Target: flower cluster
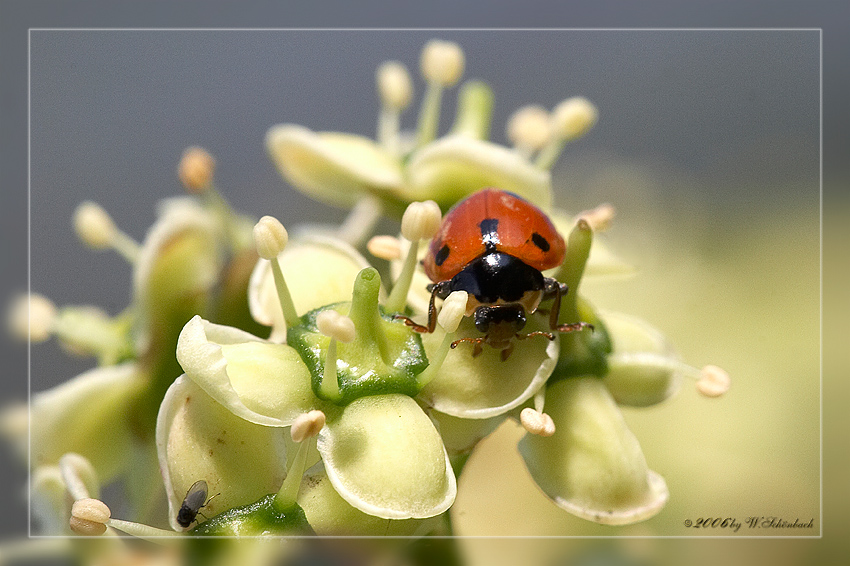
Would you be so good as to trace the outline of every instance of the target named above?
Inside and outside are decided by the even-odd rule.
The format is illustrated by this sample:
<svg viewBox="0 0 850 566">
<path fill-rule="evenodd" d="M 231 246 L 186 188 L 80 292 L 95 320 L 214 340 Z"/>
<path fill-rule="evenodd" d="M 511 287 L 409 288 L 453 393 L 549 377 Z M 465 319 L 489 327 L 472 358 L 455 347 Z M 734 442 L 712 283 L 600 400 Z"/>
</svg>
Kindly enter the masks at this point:
<svg viewBox="0 0 850 566">
<path fill-rule="evenodd" d="M 441 97 L 463 76 L 464 54 L 455 43 L 434 40 L 423 48 L 420 67 L 427 84 L 415 132 L 401 131 L 401 115 L 414 97 L 407 67 L 395 61 L 381 65 L 376 75 L 381 104 L 377 139 L 286 124 L 270 128 L 265 144 L 276 167 L 293 187 L 321 201 L 353 210 L 338 230 L 303 227 L 289 234 L 277 219 L 266 216 L 257 221 L 235 212 L 215 188 L 213 158 L 199 147 L 186 150 L 178 174 L 190 196 L 163 201 L 156 221 L 141 244 L 120 231 L 97 203 L 81 203 L 73 220 L 78 235 L 90 248 L 114 248 L 133 265 L 133 302 L 115 318 L 92 306 L 57 308 L 37 294 L 20 304 L 11 320 L 34 342 L 53 336 L 71 352 L 96 357 L 98 367 L 33 398 L 31 424 L 34 506 L 46 532 L 97 535 L 111 528 L 141 537 L 300 535 L 423 535 L 445 529 L 465 461 L 478 443 L 507 418 L 520 422 L 527 432 L 518 447 L 532 478 L 556 505 L 584 519 L 610 525 L 635 523 L 659 513 L 669 497 L 664 479 L 650 469 L 618 406 L 654 406 L 674 394 L 682 377 L 695 376 L 700 392 L 715 397 L 729 388 L 728 376 L 714 365 L 698 370 L 681 362 L 664 336 L 640 319 L 595 308 L 581 293 L 582 279 L 629 271 L 599 240 L 614 215 L 610 205 L 571 215 L 554 205 L 550 170 L 567 143 L 587 133 L 598 119 L 595 107 L 583 97 L 569 98 L 550 111 L 533 105 L 516 111 L 506 127 L 512 148 L 488 141 L 493 94 L 487 84 L 473 80 L 460 86 L 455 125 L 438 138 Z M 461 200 L 489 186 L 511 192 L 539 208 L 565 237 L 565 259 L 544 274 L 567 286 L 557 308 L 546 302 L 529 310 L 526 329 L 534 338 L 518 342 L 511 350 L 463 345 L 482 336 L 470 315 L 477 299 L 458 290 L 435 303 L 422 264 L 427 242 L 440 230 L 442 215 Z M 99 497 L 100 485 L 123 479 L 134 522 L 115 519 Z M 400 219 L 400 235 L 372 235 L 377 219 Z M 20 439 L 21 411 L 7 411 L 3 428 Z M 576 332 L 550 334 L 558 326 L 576 326 Z M 436 316 L 429 333 L 416 324 Z"/>
</svg>

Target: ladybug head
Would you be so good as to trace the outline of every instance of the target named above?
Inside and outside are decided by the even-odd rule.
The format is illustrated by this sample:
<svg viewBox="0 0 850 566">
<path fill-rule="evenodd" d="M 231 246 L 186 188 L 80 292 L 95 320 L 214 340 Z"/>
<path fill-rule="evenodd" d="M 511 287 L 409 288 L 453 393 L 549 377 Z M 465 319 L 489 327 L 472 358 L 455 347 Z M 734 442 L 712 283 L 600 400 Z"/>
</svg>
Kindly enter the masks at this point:
<svg viewBox="0 0 850 566">
<path fill-rule="evenodd" d="M 478 331 L 488 335 L 497 335 L 500 339 L 503 334 L 506 338 L 513 336 L 525 327 L 526 321 L 526 316 L 524 307 L 521 304 L 515 303 L 510 304 L 488 305 L 479 306 L 474 313 L 474 322 L 475 326 Z"/>
</svg>

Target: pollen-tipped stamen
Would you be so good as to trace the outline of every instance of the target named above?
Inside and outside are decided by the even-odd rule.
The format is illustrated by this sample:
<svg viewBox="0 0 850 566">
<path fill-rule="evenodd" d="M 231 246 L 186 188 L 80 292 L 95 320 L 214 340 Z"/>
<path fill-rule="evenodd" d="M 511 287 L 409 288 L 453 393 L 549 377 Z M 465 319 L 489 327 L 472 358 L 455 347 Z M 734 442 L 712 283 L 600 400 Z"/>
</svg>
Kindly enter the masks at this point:
<svg viewBox="0 0 850 566">
<path fill-rule="evenodd" d="M 412 86 L 409 74 L 406 67 L 402 63 L 395 61 L 387 61 L 380 66 L 376 73 L 376 81 L 381 103 L 378 125 L 378 141 L 389 153 L 400 156 L 401 148 L 399 132 L 400 126 L 400 114 L 410 103 L 412 96 Z"/>
<path fill-rule="evenodd" d="M 437 319 L 445 334 L 436 352 L 432 353 L 429 358 L 429 366 L 417 376 L 417 384 L 421 388 L 428 384 L 438 373 L 449 352 L 455 345 L 458 327 L 466 311 L 468 300 L 468 294 L 464 291 L 454 291 L 444 301 Z"/>
<path fill-rule="evenodd" d="M 404 309 L 418 260 L 417 256 L 420 240 L 432 238 L 439 228 L 441 219 L 441 211 L 435 201 L 412 202 L 407 208 L 402 218 L 401 227 L 402 236 L 411 242 L 401 271 L 385 304 L 387 312 L 399 312 Z"/>
<path fill-rule="evenodd" d="M 270 216 L 264 216 L 254 227 L 253 234 L 258 253 L 262 258 L 270 261 L 274 280 L 279 300 L 287 327 L 298 325 L 299 319 L 292 297 L 287 285 L 277 256 L 284 250 L 288 242 L 288 233 L 281 223 L 275 218 Z"/>
<path fill-rule="evenodd" d="M 80 240 L 90 248 L 102 250 L 111 248 L 117 252 L 131 264 L 135 263 L 140 253 L 140 245 L 124 232 L 118 229 L 111 217 L 100 205 L 91 201 L 85 201 L 79 205 L 75 211 L 73 220 L 75 230 Z"/>
<path fill-rule="evenodd" d="M 667 370 L 694 379 L 699 393 L 707 397 L 719 397 L 728 391 L 731 385 L 731 379 L 727 372 L 718 366 L 708 365 L 700 369 L 673 358 L 660 354 L 649 352 L 643 352 L 627 353 L 615 353 L 608 357 L 609 367 L 616 368 L 617 366 L 642 367 Z"/>
<path fill-rule="evenodd" d="M 417 130 L 417 148 L 427 144 L 436 138 L 440 115 L 440 111 L 443 88 L 454 85 L 462 74 L 464 66 L 464 53 L 456 43 L 438 40 L 430 40 L 423 49 L 421 59 L 421 71 L 428 84 L 421 108 Z"/>
<path fill-rule="evenodd" d="M 16 338 L 22 341 L 30 341 L 34 343 L 46 341 L 54 333 L 57 316 L 57 310 L 55 304 L 49 299 L 39 294 L 32 293 L 28 295 L 24 294 L 17 297 L 11 302 L 8 313 L 7 324 L 10 333 Z"/>
<path fill-rule="evenodd" d="M 99 487 L 99 482 L 97 478 L 97 474 L 91 463 L 84 457 L 78 454 L 72 453 L 68 453 L 59 458 L 59 467 L 62 479 L 68 492 L 74 500 L 87 499 L 100 495 L 96 492 Z M 94 489 L 95 493 L 93 493 L 90 487 Z"/>
<path fill-rule="evenodd" d="M 535 164 L 539 169 L 550 170 L 559 157 L 567 143 L 580 137 L 587 133 L 597 121 L 598 115 L 596 107 L 589 101 L 582 97 L 575 97 L 564 100 L 556 106 L 552 113 L 552 124 L 553 134 L 546 146 L 538 154 Z"/>
<path fill-rule="evenodd" d="M 275 505 L 281 512 L 292 508 L 296 504 L 298 493 L 306 467 L 307 457 L 311 444 L 315 442 L 314 438 L 324 426 L 326 419 L 324 412 L 313 410 L 298 416 L 294 421 L 290 430 L 292 440 L 298 443 L 298 449 L 290 465 L 283 483 L 274 500 Z"/>
<path fill-rule="evenodd" d="M 186 536 L 181 532 L 161 529 L 151 526 L 139 523 L 111 518 L 106 521 L 106 526 L 113 528 L 140 539 L 162 544 L 164 539 Z"/>
<path fill-rule="evenodd" d="M 535 105 L 529 105 L 518 109 L 508 120 L 506 131 L 507 137 L 514 145 L 514 150 L 527 159 L 531 159 L 534 153 L 542 149 L 551 138 L 552 132 L 551 121 L 549 113 L 545 108 Z"/>
<path fill-rule="evenodd" d="M 372 195 L 367 195 L 358 200 L 357 202 L 336 232 L 336 236 L 350 245 L 355 248 L 359 248 L 366 239 L 374 230 L 375 226 L 380 219 L 383 209 L 382 205 L 379 199 Z"/>
</svg>

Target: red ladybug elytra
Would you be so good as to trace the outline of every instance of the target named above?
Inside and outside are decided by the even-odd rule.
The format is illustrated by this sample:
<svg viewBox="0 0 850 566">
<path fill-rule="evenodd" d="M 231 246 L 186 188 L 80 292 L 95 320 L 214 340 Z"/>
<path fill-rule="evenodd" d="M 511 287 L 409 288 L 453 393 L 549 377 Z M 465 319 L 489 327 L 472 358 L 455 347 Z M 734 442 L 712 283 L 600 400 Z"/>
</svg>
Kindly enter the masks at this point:
<svg viewBox="0 0 850 566">
<path fill-rule="evenodd" d="M 423 264 L 425 272 L 432 281 L 428 325 L 422 326 L 403 316 L 398 316 L 419 332 L 433 332 L 436 322 L 435 297 L 445 299 L 451 292 L 460 290 L 468 292 L 467 316 L 474 316 L 475 327 L 485 335 L 480 338 L 463 338 L 454 342 L 452 348 L 465 341 L 474 343 L 473 356 L 480 355 L 483 342 L 501 350 L 501 359 L 506 360 L 513 351 L 513 338 L 524 339 L 533 336 L 545 336 L 553 341 L 554 333 L 537 331 L 526 334 L 518 333 L 526 324 L 527 315 L 535 312 L 542 300 L 554 299 L 550 315 L 550 329 L 559 332 L 569 332 L 593 327 L 585 322 L 557 325 L 561 298 L 568 292 L 566 285 L 542 275 L 541 271 L 558 266 L 563 261 L 566 250 L 565 242 L 547 216 L 536 207 L 514 194 L 496 189 L 484 189 L 463 200 L 448 212 L 431 243 Z"/>
</svg>

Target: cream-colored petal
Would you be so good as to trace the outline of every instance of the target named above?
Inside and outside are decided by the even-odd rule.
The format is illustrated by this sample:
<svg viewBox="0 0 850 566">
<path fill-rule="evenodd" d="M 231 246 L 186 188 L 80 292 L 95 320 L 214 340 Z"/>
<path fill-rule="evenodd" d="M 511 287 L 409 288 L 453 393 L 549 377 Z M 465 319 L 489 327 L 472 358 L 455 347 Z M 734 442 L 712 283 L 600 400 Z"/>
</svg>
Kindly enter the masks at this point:
<svg viewBox="0 0 850 566">
<path fill-rule="evenodd" d="M 625 278 L 635 275 L 637 270 L 634 266 L 628 263 L 611 251 L 605 240 L 605 234 L 594 233 L 592 245 L 583 276 L 585 278 L 598 278 L 603 279 L 618 278 Z M 569 234 L 573 228 L 578 218 L 560 209 L 557 209 L 548 214 L 559 233 L 563 235 Z M 558 267 L 547 272 L 548 276 L 557 273 Z"/>
<path fill-rule="evenodd" d="M 50 390 L 33 395 L 31 407 L 31 462 L 33 467 L 57 464 L 60 457 L 69 452 L 75 452 L 90 460 L 102 481 L 107 482 L 127 465 L 131 448 L 132 436 L 126 416 L 144 383 L 135 364 L 127 363 L 121 365 L 100 367 L 84 373 Z"/>
<path fill-rule="evenodd" d="M 351 299 L 352 287 L 357 273 L 369 265 L 366 259 L 348 244 L 332 237 L 315 234 L 291 242 L 278 258 L 296 309 L 299 315 L 319 307 Z M 281 342 L 286 341 L 286 327 L 269 261 L 259 260 L 250 278 L 248 293 L 249 307 L 252 315 L 257 322 L 274 327 L 270 340 Z"/>
<path fill-rule="evenodd" d="M 340 496 L 354 507 L 365 513 L 386 519 L 428 518 L 439 514 L 451 507 L 456 495 L 456 480 L 440 437 L 430 420 L 412 398 L 399 394 L 361 397 L 348 405 L 337 415 L 331 416 L 318 438 L 318 448 L 323 458 L 329 479 Z"/>
<path fill-rule="evenodd" d="M 312 393 L 309 370 L 294 350 L 287 345 L 271 343 L 235 328 L 213 324 L 197 316 L 185 325 L 178 341 L 177 358 L 189 378 L 236 416 L 256 424 L 277 427 L 289 426 L 296 416 L 313 408 L 318 401 Z"/>
<path fill-rule="evenodd" d="M 286 451 L 283 430 L 254 424 L 235 415 L 208 395 L 196 384 L 184 375 L 177 379 L 165 395 L 157 419 L 156 440 L 161 472 L 165 483 L 169 506 L 169 519 L 173 529 L 183 530 L 176 522 L 176 515 L 190 486 L 200 479 L 207 482 L 210 499 L 202 511 L 206 516 L 211 517 L 234 507 L 249 504 L 279 489 L 285 475 Z"/>
<path fill-rule="evenodd" d="M 484 344 L 481 355 L 472 357 L 472 345 L 463 342 L 450 351 L 435 378 L 421 391 L 418 398 L 428 405 L 439 411 L 453 416 L 465 418 L 484 419 L 503 414 L 527 401 L 543 386 L 555 367 L 560 352 L 558 339 L 551 341 L 542 335 L 515 342 L 513 352 L 505 362 L 501 360 L 500 351 Z M 445 333 L 439 327 L 431 334 L 423 334 L 422 339 L 427 352 L 434 352 L 439 346 Z M 530 317 L 523 333 L 535 330 L 548 330 L 548 317 L 538 314 Z M 456 335 L 478 337 L 482 336 L 475 328 L 471 318 L 464 318 Z"/>
<path fill-rule="evenodd" d="M 329 479 L 322 462 L 319 462 L 306 472 L 298 497 L 298 503 L 302 508 L 310 525 L 319 536 L 413 536 L 428 520 L 420 519 L 393 520 L 370 515 L 352 506 L 337 493 Z"/>
<path fill-rule="evenodd" d="M 603 381 L 618 404 L 645 407 L 661 402 L 677 392 L 681 384 L 682 376 L 676 369 L 679 360 L 671 344 L 661 332 L 641 319 L 620 313 L 605 312 L 600 315 L 607 329 L 612 342 L 613 352 L 607 357 L 608 371 Z"/>
<path fill-rule="evenodd" d="M 534 166 L 516 152 L 503 146 L 465 136 L 455 135 L 442 138 L 426 146 L 412 156 L 406 169 L 406 182 L 402 194 L 403 198 L 410 201 L 434 200 L 445 210 L 456 202 L 483 188 L 493 187 L 512 192 L 528 200 L 545 211 L 551 208 L 552 201 L 551 178 L 550 173 Z"/>
<path fill-rule="evenodd" d="M 329 132 L 316 133 L 304 127 L 292 124 L 283 124 L 272 127 L 266 134 L 266 149 L 282 176 L 299 190 L 316 199 L 329 204 L 351 207 L 366 193 L 396 192 L 400 187 L 402 179 L 401 163 L 372 140 L 364 137 L 341 133 Z"/>
<path fill-rule="evenodd" d="M 519 444 L 519 449 L 534 480 L 546 495 L 562 508 L 582 518 L 604 524 L 619 525 L 635 523 L 650 518 L 661 510 L 668 498 L 668 490 L 662 477 L 648 469 L 645 458 L 637 440 L 628 428 L 615 402 L 600 379 L 593 377 L 579 377 L 560 380 L 547 388 L 545 412 L 550 415 L 556 426 L 555 434 L 549 437 L 526 434 Z"/>
</svg>

